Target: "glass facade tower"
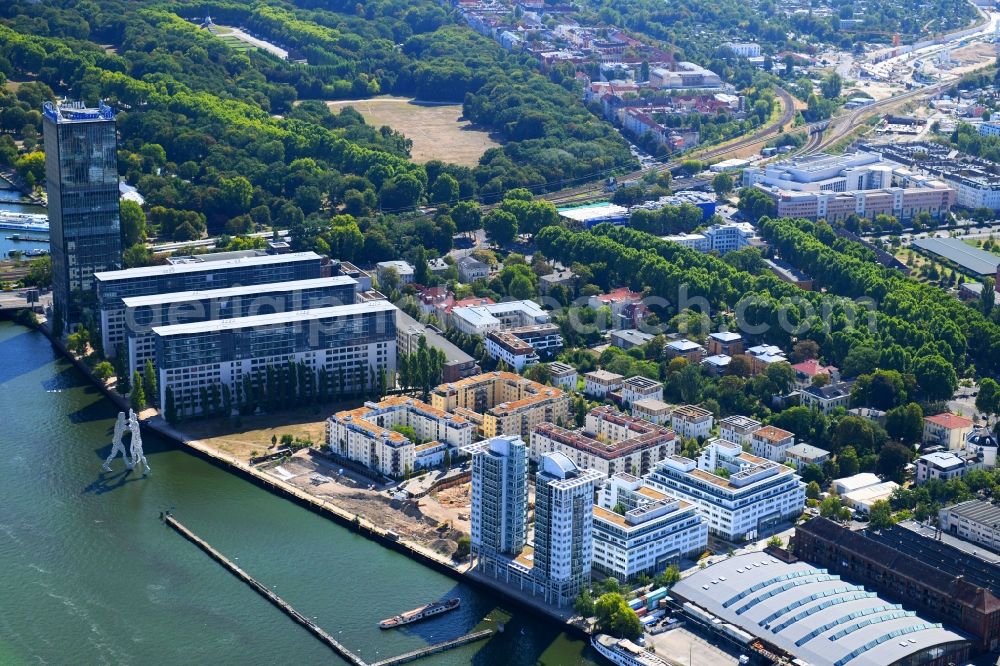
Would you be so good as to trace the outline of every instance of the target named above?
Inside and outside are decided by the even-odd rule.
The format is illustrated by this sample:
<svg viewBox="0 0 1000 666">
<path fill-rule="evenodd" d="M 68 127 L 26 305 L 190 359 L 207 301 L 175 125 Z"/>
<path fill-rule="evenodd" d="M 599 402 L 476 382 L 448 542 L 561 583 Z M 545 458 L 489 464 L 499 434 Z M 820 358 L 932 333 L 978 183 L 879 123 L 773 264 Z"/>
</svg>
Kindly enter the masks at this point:
<svg viewBox="0 0 1000 666">
<path fill-rule="evenodd" d="M 46 178 L 50 227 L 54 307 L 68 324 L 79 323 L 85 309 L 93 303 L 94 293 L 93 273 L 122 268 L 122 234 L 119 213 L 119 194 L 116 127 L 113 111 L 103 104 L 97 109 L 84 108 L 80 105 L 56 105 L 48 102 L 44 105 L 43 116 Z"/>
</svg>

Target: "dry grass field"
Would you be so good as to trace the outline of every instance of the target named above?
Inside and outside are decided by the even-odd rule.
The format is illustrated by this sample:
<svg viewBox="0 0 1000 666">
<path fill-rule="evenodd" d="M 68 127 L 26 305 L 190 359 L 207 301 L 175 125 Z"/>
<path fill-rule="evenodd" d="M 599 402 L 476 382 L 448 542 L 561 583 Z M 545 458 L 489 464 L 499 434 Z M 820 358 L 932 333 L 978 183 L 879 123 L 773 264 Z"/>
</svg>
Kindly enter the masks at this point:
<svg viewBox="0 0 1000 666">
<path fill-rule="evenodd" d="M 377 128 L 386 125 L 403 134 L 413 142 L 411 157 L 414 162 L 423 163 L 436 159 L 464 166 L 475 166 L 485 151 L 498 145 L 487 132 L 474 129 L 468 121 L 463 119 L 461 104 L 422 103 L 406 98 L 383 96 L 364 100 L 331 101 L 327 103 L 335 113 L 345 106 L 352 106 L 364 117 L 367 123 Z"/>
</svg>

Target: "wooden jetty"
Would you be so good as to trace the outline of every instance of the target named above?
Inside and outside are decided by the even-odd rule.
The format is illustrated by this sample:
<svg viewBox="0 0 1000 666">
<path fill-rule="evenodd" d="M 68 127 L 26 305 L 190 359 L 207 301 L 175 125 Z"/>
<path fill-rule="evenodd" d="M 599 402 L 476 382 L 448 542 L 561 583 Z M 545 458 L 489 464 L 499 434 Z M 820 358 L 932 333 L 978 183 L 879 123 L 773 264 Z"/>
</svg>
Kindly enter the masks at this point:
<svg viewBox="0 0 1000 666">
<path fill-rule="evenodd" d="M 164 513 L 160 515 L 166 524 L 186 539 L 196 545 L 213 559 L 243 581 L 344 659 L 354 666 L 395 666 L 406 663 L 489 637 L 495 632 L 491 628 L 472 632 L 450 640 L 435 644 L 370 664 L 352 652 L 315 623 L 300 613 L 278 595 L 258 581 L 205 541 L 192 532 L 169 513 Z"/>
</svg>

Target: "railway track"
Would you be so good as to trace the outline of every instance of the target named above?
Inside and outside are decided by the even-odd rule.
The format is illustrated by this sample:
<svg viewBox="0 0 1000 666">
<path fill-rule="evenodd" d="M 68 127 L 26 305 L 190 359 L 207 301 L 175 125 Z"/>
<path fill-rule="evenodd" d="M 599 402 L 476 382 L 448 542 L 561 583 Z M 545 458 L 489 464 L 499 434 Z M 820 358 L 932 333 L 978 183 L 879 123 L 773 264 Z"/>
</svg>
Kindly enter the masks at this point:
<svg viewBox="0 0 1000 666">
<path fill-rule="evenodd" d="M 749 136 L 728 144 L 698 152 L 686 157 L 685 159 L 697 159 L 703 161 L 731 155 L 747 148 L 767 141 L 794 118 L 795 111 L 794 102 L 791 95 L 782 88 L 776 88 L 776 92 L 783 105 L 783 115 L 776 121 Z M 537 197 L 555 204 L 566 203 L 593 194 L 605 192 L 602 183 L 591 183 L 586 185 L 543 194 Z M 621 180 L 638 179 L 650 170 L 656 172 L 673 171 L 679 168 L 684 160 L 675 160 L 654 166 L 647 170 L 640 170 L 621 176 Z"/>
</svg>

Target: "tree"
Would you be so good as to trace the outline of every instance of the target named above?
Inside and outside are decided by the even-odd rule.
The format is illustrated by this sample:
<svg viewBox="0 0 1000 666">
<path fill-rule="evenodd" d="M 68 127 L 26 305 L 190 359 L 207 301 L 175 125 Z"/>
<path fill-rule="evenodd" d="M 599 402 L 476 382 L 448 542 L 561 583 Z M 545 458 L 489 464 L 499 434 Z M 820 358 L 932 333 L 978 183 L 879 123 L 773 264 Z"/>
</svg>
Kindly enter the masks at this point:
<svg viewBox="0 0 1000 666">
<path fill-rule="evenodd" d="M 169 424 L 174 424 L 177 419 L 177 412 L 175 398 L 172 388 L 168 387 L 165 392 L 166 393 L 164 410 L 164 417 Z"/>
<path fill-rule="evenodd" d="M 873 373 L 877 366 L 879 358 L 879 353 L 871 347 L 867 346 L 856 346 L 851 349 L 846 356 L 842 365 L 843 374 L 847 377 L 859 377 L 862 375 Z"/>
<path fill-rule="evenodd" d="M 985 277 L 982 282 L 982 290 L 980 296 L 980 305 L 984 315 L 988 317 L 992 314 L 996 298 L 995 281 L 993 277 Z"/>
<path fill-rule="evenodd" d="M 923 430 L 923 411 L 919 404 L 910 403 L 889 410 L 886 414 L 886 430 L 890 437 L 907 444 L 918 442 L 922 438 Z"/>
<path fill-rule="evenodd" d="M 809 499 L 816 500 L 820 499 L 821 489 L 818 483 L 814 480 L 809 482 L 806 488 L 806 497 Z"/>
<path fill-rule="evenodd" d="M 146 217 L 140 205 L 134 201 L 127 199 L 123 199 L 120 203 L 120 220 L 123 238 L 123 243 L 125 247 L 130 247 L 146 239 Z"/>
<path fill-rule="evenodd" d="M 655 579 L 655 584 L 659 587 L 665 587 L 670 588 L 681 580 L 681 574 L 677 564 L 671 564 L 660 574 Z"/>
<path fill-rule="evenodd" d="M 130 403 L 133 410 L 138 413 L 145 409 L 146 405 L 146 397 L 144 392 L 142 378 L 137 369 L 132 376 L 132 390 L 130 394 Z"/>
<path fill-rule="evenodd" d="M 453 203 L 459 198 L 460 190 L 458 181 L 451 175 L 446 173 L 440 175 L 434 182 L 430 197 L 431 203 L 439 204 L 444 203 Z"/>
<path fill-rule="evenodd" d="M 516 217 L 512 213 L 499 209 L 494 209 L 487 214 L 483 221 L 483 227 L 491 239 L 498 244 L 503 245 L 512 241 L 518 233 L 518 225 Z"/>
<path fill-rule="evenodd" d="M 463 535 L 456 541 L 456 548 L 454 552 L 454 559 L 459 560 L 463 560 L 467 558 L 471 551 L 471 540 L 469 536 Z"/>
<path fill-rule="evenodd" d="M 839 74 L 834 72 L 827 75 L 820 84 L 820 90 L 824 98 L 829 99 L 833 99 L 840 96 L 843 82 Z"/>
<path fill-rule="evenodd" d="M 482 216 L 480 207 L 478 203 L 471 201 L 463 201 L 454 206 L 450 212 L 451 218 L 455 223 L 458 231 L 465 233 L 473 231 L 482 227 Z"/>
<path fill-rule="evenodd" d="M 887 500 L 876 500 L 869 509 L 869 526 L 875 530 L 880 530 L 888 528 L 894 524 L 891 506 Z"/>
<path fill-rule="evenodd" d="M 415 254 L 414 263 L 414 281 L 419 284 L 426 286 L 430 284 L 430 273 L 425 251 L 423 247 L 418 247 Z"/>
<path fill-rule="evenodd" d="M 860 471 L 860 462 L 854 446 L 846 446 L 837 457 L 837 462 L 840 474 L 844 476 L 852 476 L 856 474 Z"/>
<path fill-rule="evenodd" d="M 95 377 L 102 382 L 106 382 L 110 377 L 114 375 L 114 367 L 109 361 L 101 361 L 94 367 L 93 372 Z"/>
<path fill-rule="evenodd" d="M 784 542 L 780 536 L 774 535 L 768 539 L 767 543 L 767 547 L 774 548 L 781 548 L 784 546 Z"/>
<path fill-rule="evenodd" d="M 728 173 L 720 172 L 712 179 L 712 187 L 718 196 L 723 197 L 732 192 L 734 186 L 732 177 Z"/>
<path fill-rule="evenodd" d="M 898 483 L 902 483 L 904 479 L 903 469 L 912 460 L 913 450 L 897 442 L 889 442 L 884 445 L 879 453 L 877 468 L 878 473 Z"/>
<path fill-rule="evenodd" d="M 941 356 L 936 354 L 913 359 L 913 374 L 922 393 L 928 401 L 938 401 L 951 399 L 957 389 L 958 379 L 954 366 Z"/>
<path fill-rule="evenodd" d="M 978 394 L 975 403 L 976 409 L 988 417 L 1000 413 L 1000 385 L 997 381 L 990 377 L 986 377 L 980 382 Z"/>
<path fill-rule="evenodd" d="M 582 617 L 586 618 L 594 615 L 595 609 L 595 603 L 590 591 L 587 589 L 582 589 L 574 603 L 574 611 Z"/>
<path fill-rule="evenodd" d="M 595 603 L 594 615 L 597 619 L 598 626 L 601 630 L 614 635 L 634 640 L 638 638 L 643 632 L 642 624 L 636 613 L 628 606 L 623 596 L 616 592 L 608 592 L 600 596 Z"/>
<path fill-rule="evenodd" d="M 797 341 L 793 347 L 790 358 L 793 363 L 799 363 L 806 360 L 819 358 L 819 345 L 813 340 L 806 339 Z"/>
<path fill-rule="evenodd" d="M 156 371 L 151 360 L 147 359 L 145 364 L 142 383 L 144 395 L 148 397 L 152 403 L 156 404 L 158 395 L 157 382 L 157 378 Z"/>
</svg>

